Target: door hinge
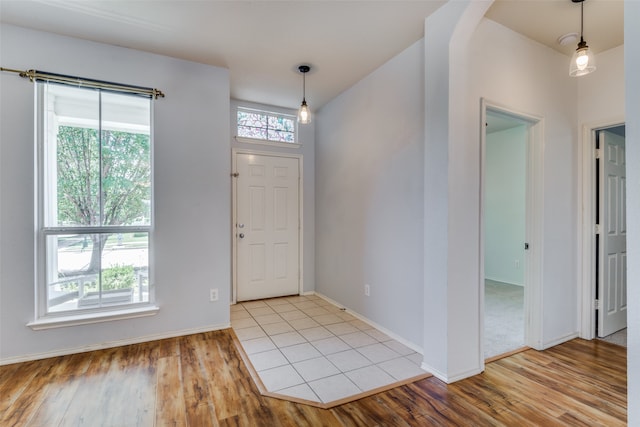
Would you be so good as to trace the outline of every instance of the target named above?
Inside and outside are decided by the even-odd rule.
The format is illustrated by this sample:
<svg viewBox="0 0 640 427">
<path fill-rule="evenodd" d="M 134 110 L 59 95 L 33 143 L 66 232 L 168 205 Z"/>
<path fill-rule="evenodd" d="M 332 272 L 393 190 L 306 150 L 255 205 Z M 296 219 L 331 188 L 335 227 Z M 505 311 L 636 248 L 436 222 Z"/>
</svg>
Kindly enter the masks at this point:
<svg viewBox="0 0 640 427">
<path fill-rule="evenodd" d="M 231 173 L 231 176 L 237 178 L 239 175 L 239 173 L 235 172 L 236 173 Z"/>
<path fill-rule="evenodd" d="M 595 157 L 596 159 L 600 159 L 602 156 L 602 148 L 598 148 L 596 149 L 595 150 Z"/>
<path fill-rule="evenodd" d="M 598 235 L 602 232 L 601 231 L 600 224 L 595 224 L 595 234 Z"/>
<path fill-rule="evenodd" d="M 524 243 L 524 248 L 525 250 L 529 250 L 529 243 Z"/>
<path fill-rule="evenodd" d="M 599 310 L 601 308 L 600 305 L 600 301 L 599 299 L 595 299 L 594 302 L 594 308 L 595 310 Z"/>
</svg>

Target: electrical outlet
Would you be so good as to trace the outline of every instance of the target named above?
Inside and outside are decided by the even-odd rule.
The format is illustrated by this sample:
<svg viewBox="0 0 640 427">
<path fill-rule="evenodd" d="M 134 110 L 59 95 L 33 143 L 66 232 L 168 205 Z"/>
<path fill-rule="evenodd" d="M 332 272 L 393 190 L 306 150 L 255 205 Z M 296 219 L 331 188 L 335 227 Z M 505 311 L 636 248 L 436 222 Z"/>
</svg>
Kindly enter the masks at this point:
<svg viewBox="0 0 640 427">
<path fill-rule="evenodd" d="M 364 292 L 365 296 L 370 296 L 370 286 L 369 284 L 365 284 L 364 287 Z"/>
<path fill-rule="evenodd" d="M 214 289 L 210 289 L 210 302 L 218 301 L 218 289 L 216 288 Z"/>
</svg>

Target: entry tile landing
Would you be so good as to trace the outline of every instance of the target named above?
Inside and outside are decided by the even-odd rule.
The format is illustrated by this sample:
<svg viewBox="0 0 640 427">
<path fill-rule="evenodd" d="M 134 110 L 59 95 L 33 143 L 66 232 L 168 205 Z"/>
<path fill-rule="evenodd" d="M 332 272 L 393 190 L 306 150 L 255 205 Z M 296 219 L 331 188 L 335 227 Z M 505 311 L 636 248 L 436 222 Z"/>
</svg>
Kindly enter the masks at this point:
<svg viewBox="0 0 640 427">
<path fill-rule="evenodd" d="M 269 395 L 327 408 L 363 397 L 378 391 L 430 376 L 427 372 L 421 369 L 422 355 L 326 300 L 314 295 L 277 298 L 240 303 L 231 306 L 231 323 L 246 361 L 257 375 Z"/>
</svg>

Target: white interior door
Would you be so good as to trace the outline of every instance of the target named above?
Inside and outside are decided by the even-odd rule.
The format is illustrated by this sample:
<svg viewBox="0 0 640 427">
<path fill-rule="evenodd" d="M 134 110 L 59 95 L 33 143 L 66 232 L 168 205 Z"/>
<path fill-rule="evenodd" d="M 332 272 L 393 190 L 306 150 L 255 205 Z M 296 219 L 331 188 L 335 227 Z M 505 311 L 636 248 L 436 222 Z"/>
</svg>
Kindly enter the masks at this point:
<svg viewBox="0 0 640 427">
<path fill-rule="evenodd" d="M 236 158 L 236 221 L 235 225 L 236 253 L 237 300 L 242 301 L 297 294 L 299 293 L 299 264 L 300 260 L 299 247 L 300 220 L 299 203 L 299 159 L 275 156 L 237 153 Z"/>
<path fill-rule="evenodd" d="M 598 313 L 598 336 L 604 337 L 626 327 L 627 302 L 626 281 L 626 267 L 627 263 L 626 244 L 626 175 L 625 152 L 625 138 L 606 130 L 601 130 L 598 135 L 600 144 L 601 158 L 599 178 L 599 202 L 600 234 L 598 259 L 599 264 L 598 289 L 599 308 Z"/>
</svg>

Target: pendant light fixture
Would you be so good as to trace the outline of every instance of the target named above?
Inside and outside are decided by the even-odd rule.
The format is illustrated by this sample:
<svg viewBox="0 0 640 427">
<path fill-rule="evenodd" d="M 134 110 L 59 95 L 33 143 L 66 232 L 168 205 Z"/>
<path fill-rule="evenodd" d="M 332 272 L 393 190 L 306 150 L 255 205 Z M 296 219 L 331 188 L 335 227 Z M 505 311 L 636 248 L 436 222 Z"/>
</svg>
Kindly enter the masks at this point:
<svg viewBox="0 0 640 427">
<path fill-rule="evenodd" d="M 311 114 L 306 102 L 305 93 L 306 88 L 306 84 L 305 77 L 306 73 L 310 71 L 310 66 L 306 65 L 300 65 L 298 68 L 299 72 L 303 74 L 303 98 L 302 103 L 298 111 L 297 119 L 298 123 L 303 124 L 307 124 L 311 122 Z"/>
<path fill-rule="evenodd" d="M 595 59 L 593 52 L 589 48 L 583 37 L 584 15 L 583 11 L 584 9 L 584 0 L 570 0 L 574 3 L 581 3 L 581 22 L 580 41 L 576 50 L 574 53 L 570 63 L 569 76 L 576 77 L 586 75 L 596 70 Z"/>
</svg>

